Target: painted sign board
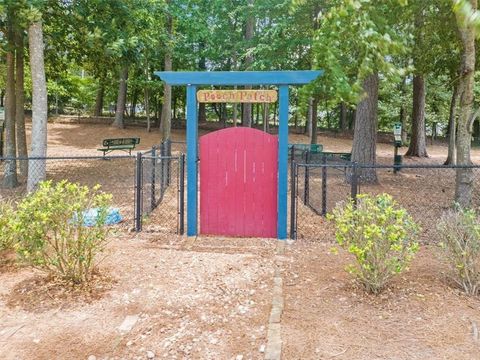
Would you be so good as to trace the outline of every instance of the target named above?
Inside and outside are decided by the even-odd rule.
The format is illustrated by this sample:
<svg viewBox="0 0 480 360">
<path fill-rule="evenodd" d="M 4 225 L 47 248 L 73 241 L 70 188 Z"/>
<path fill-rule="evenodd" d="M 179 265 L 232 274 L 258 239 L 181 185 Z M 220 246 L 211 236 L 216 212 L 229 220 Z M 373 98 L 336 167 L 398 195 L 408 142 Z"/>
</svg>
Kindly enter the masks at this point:
<svg viewBox="0 0 480 360">
<path fill-rule="evenodd" d="M 277 101 L 278 97 L 276 90 L 199 90 L 197 93 L 197 101 L 203 103 L 272 103 Z"/>
<path fill-rule="evenodd" d="M 396 123 L 395 122 L 393 131 L 394 133 L 395 141 L 401 141 L 402 128 L 402 124 L 400 123 Z"/>
</svg>

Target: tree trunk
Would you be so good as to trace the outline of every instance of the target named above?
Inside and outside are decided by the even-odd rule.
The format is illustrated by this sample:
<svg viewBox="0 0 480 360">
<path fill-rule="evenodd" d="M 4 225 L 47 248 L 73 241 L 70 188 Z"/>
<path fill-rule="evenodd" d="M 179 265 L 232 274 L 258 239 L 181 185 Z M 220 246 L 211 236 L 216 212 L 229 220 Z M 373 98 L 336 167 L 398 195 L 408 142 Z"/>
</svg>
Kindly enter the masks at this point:
<svg viewBox="0 0 480 360">
<path fill-rule="evenodd" d="M 17 28 L 16 35 L 16 92 L 15 96 L 16 100 L 15 121 L 16 125 L 17 147 L 17 152 L 19 157 L 25 158 L 28 156 L 25 126 L 25 116 L 24 107 L 25 103 L 24 86 L 24 38 L 23 29 Z M 25 177 L 28 175 L 28 161 L 20 161 L 19 164 L 20 174 Z"/>
<path fill-rule="evenodd" d="M 170 140 L 171 136 L 171 115 L 172 87 L 165 83 L 164 86 L 164 92 L 162 109 L 160 122 L 162 138 L 162 142 Z M 164 71 L 172 71 L 172 50 L 169 44 L 166 50 L 164 61 Z M 166 29 L 169 39 L 171 39 L 173 35 L 173 20 L 172 15 L 168 14 L 166 24 Z M 170 4 L 170 0 L 168 0 L 166 4 Z"/>
<path fill-rule="evenodd" d="M 377 124 L 378 102 L 378 95 L 379 79 L 377 73 L 373 73 L 366 78 L 363 83 L 363 90 L 365 94 L 365 98 L 357 105 L 355 116 L 355 126 L 352 150 L 352 161 L 360 164 L 371 165 L 376 165 L 376 159 Z M 376 168 L 365 168 L 358 171 L 359 178 L 358 179 L 360 183 L 376 183 L 377 179 Z"/>
<path fill-rule="evenodd" d="M 408 134 L 406 130 L 407 122 L 407 114 L 404 103 L 402 104 L 400 108 L 399 120 L 402 125 L 402 130 L 401 134 L 402 146 L 404 146 L 407 144 L 408 138 Z"/>
<path fill-rule="evenodd" d="M 119 82 L 119 87 L 117 99 L 116 108 L 115 119 L 113 125 L 120 129 L 124 129 L 124 114 L 126 105 L 127 87 L 128 71 L 128 67 L 129 66 L 125 65 L 121 68 Z"/>
<path fill-rule="evenodd" d="M 312 115 L 311 130 L 312 128 L 311 137 L 311 144 L 317 144 L 317 134 L 318 114 L 318 99 L 314 98 L 312 101 L 312 109 L 311 113 Z"/>
<path fill-rule="evenodd" d="M 428 157 L 426 146 L 425 125 L 425 99 L 426 95 L 425 86 L 425 80 L 423 75 L 418 74 L 413 76 L 413 98 L 412 121 L 411 137 L 409 147 L 406 156 L 424 157 Z"/>
<path fill-rule="evenodd" d="M 254 0 L 248 0 L 248 14 L 246 22 L 245 33 L 245 37 L 244 37 L 248 47 L 250 47 L 250 43 L 253 38 L 255 29 L 255 19 L 253 9 Z M 242 115 L 242 122 L 243 126 L 248 127 L 252 126 L 252 103 L 245 103 L 241 105 L 243 110 Z M 250 70 L 253 62 L 253 57 L 250 52 L 245 59 L 245 70 Z M 252 86 L 245 86 L 245 89 L 252 89 Z"/>
<path fill-rule="evenodd" d="M 450 106 L 449 118 L 448 129 L 448 137 L 449 141 L 448 146 L 448 153 L 447 158 L 444 165 L 456 165 L 456 143 L 455 145 L 456 139 L 456 112 L 458 100 L 458 86 L 459 85 L 455 84 L 452 91 L 452 96 Z"/>
<path fill-rule="evenodd" d="M 356 114 L 356 106 L 354 110 L 353 108 L 350 112 L 349 123 L 348 127 L 349 131 L 350 131 L 354 130 Z"/>
<path fill-rule="evenodd" d="M 232 104 L 233 108 L 233 112 L 232 116 L 233 120 L 233 126 L 235 127 L 237 126 L 238 116 L 238 108 L 237 103 L 234 103 Z M 237 86 L 234 86 L 235 91 L 237 88 Z"/>
<path fill-rule="evenodd" d="M 172 91 L 171 86 L 165 83 L 164 86 L 164 93 L 162 110 L 161 117 L 161 124 L 162 142 L 165 142 L 166 140 L 170 140 L 171 134 L 171 101 Z M 165 55 L 164 63 L 164 67 L 165 71 L 172 71 L 172 60 L 171 55 L 169 50 Z"/>
<path fill-rule="evenodd" d="M 150 108 L 149 90 L 148 85 L 147 85 L 144 90 L 145 93 L 144 94 L 146 118 L 147 122 L 147 132 L 150 132 L 151 130 Z"/>
<path fill-rule="evenodd" d="M 32 124 L 31 157 L 46 157 L 47 151 L 47 123 L 48 109 L 47 90 L 44 65 L 44 48 L 42 23 L 39 21 L 31 24 L 28 31 L 29 35 L 29 41 L 30 63 L 32 78 Z M 44 160 L 34 160 L 30 161 L 28 171 L 28 179 L 27 190 L 30 192 L 34 190 L 39 182 L 45 180 L 46 176 L 46 161 Z"/>
<path fill-rule="evenodd" d="M 13 15 L 11 11 L 8 12 L 7 27 L 7 40 L 6 63 L 6 96 L 5 119 L 5 139 L 6 147 L 5 156 L 12 159 L 5 161 L 3 185 L 7 188 L 13 188 L 18 185 L 17 174 L 17 166 L 15 158 L 16 156 L 16 145 L 15 122 L 16 103 L 15 94 L 16 89 L 15 84 L 15 39 L 13 25 Z"/>
<path fill-rule="evenodd" d="M 104 79 L 100 77 L 96 97 L 94 112 L 94 116 L 97 117 L 101 117 L 103 112 L 104 98 L 105 88 Z"/>
<path fill-rule="evenodd" d="M 309 98 L 308 101 L 307 120 L 307 130 L 308 138 L 311 139 L 312 137 L 312 113 L 313 115 L 312 110 L 313 98 Z"/>
<path fill-rule="evenodd" d="M 402 146 L 406 146 L 408 140 L 407 125 L 407 116 L 406 105 L 403 100 L 404 97 L 406 92 L 406 84 L 407 78 L 403 77 L 402 81 L 399 86 L 399 90 L 401 94 L 402 100 L 401 105 L 400 103 L 399 120 L 400 124 L 401 122 L 402 127 L 401 136 Z"/>
<path fill-rule="evenodd" d="M 226 127 L 227 113 L 227 108 L 226 104 L 220 104 L 221 118 L 222 129 Z"/>
<path fill-rule="evenodd" d="M 4 101 L 5 93 L 5 89 L 1 89 L 0 92 L 0 107 L 4 107 Z"/>
<path fill-rule="evenodd" d="M 340 122 L 340 128 L 341 132 L 345 132 L 346 131 L 348 127 L 347 118 L 347 107 L 345 103 L 343 101 L 340 105 L 340 119 L 339 124 Z"/>
<path fill-rule="evenodd" d="M 200 42 L 199 46 L 199 50 L 202 55 L 201 56 L 199 62 L 198 67 L 200 71 L 205 71 L 206 69 L 206 59 L 203 55 L 203 53 L 205 46 L 204 42 Z M 206 116 L 206 104 L 204 103 L 199 103 L 198 118 L 199 123 L 204 123 L 207 121 Z"/>
<path fill-rule="evenodd" d="M 133 119 L 135 119 L 136 113 L 136 109 L 138 101 L 139 92 L 137 88 L 135 87 L 133 90 L 131 107 L 130 108 L 130 117 Z"/>
<path fill-rule="evenodd" d="M 470 155 L 471 145 L 471 126 L 474 97 L 474 89 L 475 81 L 474 77 L 475 69 L 475 42 L 476 32 L 473 24 L 464 25 L 464 23 L 461 15 L 457 13 L 457 21 L 462 45 L 461 60 L 461 68 L 459 82 L 459 108 L 457 140 L 456 144 L 457 150 L 457 165 L 471 165 Z M 472 169 L 466 169 L 458 168 L 456 174 L 456 178 L 455 201 L 462 207 L 467 208 L 471 206 L 474 179 Z M 473 11 L 477 11 L 477 0 L 469 0 Z"/>
<path fill-rule="evenodd" d="M 264 132 L 269 133 L 269 105 L 268 103 L 264 103 L 263 106 L 263 128 Z"/>
</svg>

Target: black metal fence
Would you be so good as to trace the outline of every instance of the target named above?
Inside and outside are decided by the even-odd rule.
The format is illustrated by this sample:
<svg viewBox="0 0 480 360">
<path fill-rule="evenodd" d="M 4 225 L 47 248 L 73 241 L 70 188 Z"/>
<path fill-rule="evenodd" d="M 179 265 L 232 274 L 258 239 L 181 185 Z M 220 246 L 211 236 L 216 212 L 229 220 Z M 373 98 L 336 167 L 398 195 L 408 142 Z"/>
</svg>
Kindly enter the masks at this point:
<svg viewBox="0 0 480 360">
<path fill-rule="evenodd" d="M 160 147 L 155 147 L 145 153 L 138 152 L 136 156 L 104 156 L 60 157 L 32 158 L 0 158 L 0 201 L 8 200 L 17 201 L 27 195 L 27 178 L 20 171 L 21 165 L 27 163 L 29 172 L 45 172 L 46 179 L 56 182 L 64 180 L 92 187 L 99 184 L 102 190 L 112 195 L 112 206 L 118 208 L 123 220 L 119 226 L 141 231 L 143 226 L 147 225 L 149 230 L 153 231 L 183 234 L 184 224 L 183 210 L 184 206 L 184 155 L 172 156 L 163 156 Z M 5 175 L 12 163 L 16 163 L 17 171 L 17 184 L 13 188 L 4 183 Z"/>
<path fill-rule="evenodd" d="M 375 195 L 383 193 L 388 193 L 403 207 L 410 213 L 422 229 L 420 238 L 424 243 L 436 242 L 435 236 L 436 224 L 444 212 L 453 206 L 455 199 L 455 187 L 457 172 L 467 173 L 472 181 L 472 205 L 476 207 L 480 206 L 480 166 L 403 165 L 395 169 L 391 166 L 383 165 L 370 166 L 351 163 L 329 163 L 324 161 L 321 163 L 309 164 L 293 162 L 291 169 L 292 177 L 290 232 L 292 238 L 324 239 L 327 233 L 331 234 L 332 228 L 330 223 L 325 220 L 325 216 L 341 203 L 356 198 L 357 194 L 368 194 Z"/>
<path fill-rule="evenodd" d="M 151 231 L 169 232 L 184 234 L 184 204 L 185 172 L 185 157 L 183 153 L 178 156 L 161 156 L 158 148 L 154 147 L 149 153 L 144 154 L 138 153 L 136 163 L 137 168 L 136 173 L 136 183 L 141 185 L 136 187 L 136 228 L 139 232 L 145 224 Z"/>
</svg>

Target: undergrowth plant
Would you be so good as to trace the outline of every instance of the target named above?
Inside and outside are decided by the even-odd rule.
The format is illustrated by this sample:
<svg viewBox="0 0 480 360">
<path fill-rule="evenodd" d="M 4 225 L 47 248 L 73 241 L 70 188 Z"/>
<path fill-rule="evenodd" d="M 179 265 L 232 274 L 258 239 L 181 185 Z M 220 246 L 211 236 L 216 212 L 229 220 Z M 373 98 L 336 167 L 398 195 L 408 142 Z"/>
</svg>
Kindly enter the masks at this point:
<svg viewBox="0 0 480 360">
<path fill-rule="evenodd" d="M 12 227 L 13 227 L 14 211 L 13 205 L 7 201 L 0 201 L 0 251 L 13 249 L 14 243 L 15 238 Z"/>
<path fill-rule="evenodd" d="M 472 209 L 466 210 L 467 209 L 456 208 L 445 213 L 442 217 L 438 225 L 438 230 L 440 241 L 441 256 L 450 269 L 449 275 L 468 295 L 478 295 L 480 287 L 480 222 L 479 216 L 476 211 Z"/>
<path fill-rule="evenodd" d="M 418 244 L 416 238 L 419 228 L 407 211 L 399 206 L 389 194 L 382 194 L 373 197 L 365 194 L 359 194 L 356 205 L 351 201 L 337 207 L 329 217 L 334 221 L 336 228 L 336 240 L 339 245 L 355 256 L 356 263 L 348 266 L 347 271 L 356 276 L 368 292 L 376 294 L 380 292 L 394 275 L 401 273 L 408 265 L 414 255 L 418 250 Z"/>
<path fill-rule="evenodd" d="M 90 279 L 96 265 L 95 258 L 98 253 L 104 250 L 109 229 L 105 224 L 111 199 L 111 195 L 100 192 L 99 186 L 89 189 L 88 187 L 63 181 L 53 184 L 50 180 L 39 184 L 38 189 L 20 202 L 16 211 L 13 231 L 17 238 L 16 248 L 18 254 L 25 262 L 71 283 L 78 284 L 86 282 Z M 92 208 L 98 209 L 98 215 L 93 226 L 85 226 L 84 221 L 85 211 Z"/>
</svg>

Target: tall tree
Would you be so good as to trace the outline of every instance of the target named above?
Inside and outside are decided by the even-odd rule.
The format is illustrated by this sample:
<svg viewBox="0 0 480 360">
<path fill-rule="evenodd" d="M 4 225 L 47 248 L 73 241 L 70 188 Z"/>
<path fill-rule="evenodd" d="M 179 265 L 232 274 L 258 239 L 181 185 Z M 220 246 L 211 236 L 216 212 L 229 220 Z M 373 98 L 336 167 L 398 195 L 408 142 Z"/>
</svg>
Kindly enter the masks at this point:
<svg viewBox="0 0 480 360">
<path fill-rule="evenodd" d="M 475 39 L 477 35 L 476 24 L 468 19 L 474 19 L 479 17 L 477 10 L 478 5 L 477 0 L 468 0 L 464 1 L 455 1 L 456 5 L 456 15 L 459 33 L 462 45 L 460 74 L 459 79 L 459 103 L 458 126 L 457 139 L 456 143 L 457 151 L 457 165 L 471 165 L 470 153 L 471 149 L 471 134 L 472 122 L 475 118 L 473 112 L 474 94 L 475 54 Z M 455 200 L 461 206 L 466 208 L 471 206 L 473 190 L 473 170 L 470 168 L 458 168 L 456 172 L 456 177 Z"/>
<path fill-rule="evenodd" d="M 448 142 L 449 142 L 447 159 L 444 164 L 447 165 L 456 165 L 456 122 L 457 124 L 456 118 L 458 99 L 458 86 L 456 83 L 453 87 L 450 106 L 448 128 Z"/>
<path fill-rule="evenodd" d="M 117 99 L 116 106 L 115 119 L 113 125 L 118 128 L 122 129 L 125 127 L 124 122 L 124 116 L 126 104 L 127 90 L 127 86 L 128 74 L 129 70 L 128 65 L 125 64 L 121 66 L 119 77 L 119 83 Z"/>
<path fill-rule="evenodd" d="M 7 11 L 7 40 L 6 63 L 6 69 L 7 73 L 6 78 L 5 125 L 5 136 L 6 150 L 5 155 L 9 158 L 6 162 L 5 166 L 3 183 L 6 188 L 12 188 L 17 186 L 18 182 L 17 178 L 16 149 L 15 118 L 16 105 L 15 94 L 15 55 L 14 16 L 13 9 L 10 7 Z"/>
<path fill-rule="evenodd" d="M 39 182 L 45 180 L 46 176 L 46 162 L 45 158 L 47 153 L 47 122 L 48 112 L 47 91 L 44 60 L 44 50 L 43 27 L 40 13 L 36 13 L 28 29 L 29 41 L 30 65 L 32 77 L 32 128 L 31 151 L 31 157 L 40 158 L 30 162 L 28 170 L 28 174 L 27 191 L 33 191 Z"/>
<path fill-rule="evenodd" d="M 407 156 L 428 157 L 426 146 L 425 121 L 425 103 L 426 95 L 425 80 L 423 74 L 415 74 L 413 78 L 413 98 L 412 121 L 412 128 L 410 145 L 406 154 Z"/>
<path fill-rule="evenodd" d="M 170 140 L 171 136 L 171 112 L 172 90 L 171 85 L 166 84 L 165 82 L 164 87 L 163 103 L 160 123 L 162 136 L 162 142 Z M 172 63 L 173 41 L 173 16 L 171 12 L 167 14 L 166 25 L 167 40 L 165 56 L 164 57 L 164 71 L 172 71 Z M 170 1 L 167 1 L 167 4 L 170 4 Z"/>
<path fill-rule="evenodd" d="M 415 38 L 413 62 L 416 69 L 413 78 L 413 91 L 412 114 L 412 118 L 411 137 L 409 147 L 406 154 L 407 156 L 428 157 L 426 146 L 425 119 L 426 88 L 425 83 L 425 73 L 422 68 L 422 61 L 421 57 L 423 53 L 424 42 L 423 38 L 424 26 L 424 8 L 421 4 L 418 9 L 416 9 L 414 30 Z"/>
<path fill-rule="evenodd" d="M 24 78 L 24 30 L 19 26 L 17 26 L 15 34 L 16 56 L 16 90 L 15 94 L 16 104 L 15 116 L 17 144 L 17 152 L 19 157 L 23 158 L 28 157 L 26 132 L 25 127 L 25 113 L 24 109 L 25 103 Z M 20 161 L 19 164 L 20 173 L 23 177 L 28 175 L 28 161 Z"/>
<path fill-rule="evenodd" d="M 378 102 L 379 74 L 385 79 L 398 81 L 402 71 L 391 59 L 404 52 L 405 45 L 404 40 L 396 25 L 397 16 L 402 10 L 403 1 L 390 0 L 379 3 L 372 1 L 358 1 L 342 2 L 331 8 L 325 16 L 318 31 L 314 49 L 316 57 L 316 66 L 325 70 L 325 76 L 317 83 L 318 89 L 328 97 L 356 104 L 354 135 L 352 150 L 352 161 L 373 166 L 376 162 L 376 135 L 378 128 Z M 360 182 L 377 182 L 376 168 L 363 168 L 360 174 Z"/>
<path fill-rule="evenodd" d="M 379 82 L 378 73 L 374 72 L 363 81 L 363 88 L 364 94 L 363 99 L 357 106 L 355 116 L 355 127 L 352 151 L 352 161 L 362 164 L 375 165 L 376 161 L 376 148 L 378 121 L 378 94 Z M 377 176 L 375 168 L 365 168 L 360 169 L 359 178 L 362 183 L 372 183 L 377 182 Z"/>
</svg>

